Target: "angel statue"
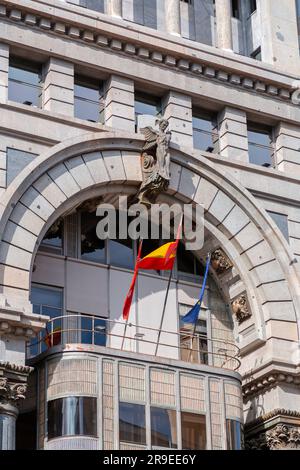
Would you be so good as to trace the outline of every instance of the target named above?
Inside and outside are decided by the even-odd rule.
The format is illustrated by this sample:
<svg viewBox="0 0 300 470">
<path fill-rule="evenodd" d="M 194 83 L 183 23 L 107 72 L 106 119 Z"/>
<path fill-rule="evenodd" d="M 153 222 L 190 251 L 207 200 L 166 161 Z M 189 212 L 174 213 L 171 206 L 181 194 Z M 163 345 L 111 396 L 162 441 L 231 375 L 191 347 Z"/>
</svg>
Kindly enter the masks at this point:
<svg viewBox="0 0 300 470">
<path fill-rule="evenodd" d="M 170 176 L 170 161 L 169 146 L 171 138 L 171 132 L 167 130 L 169 123 L 166 119 L 157 119 L 155 123 L 158 124 L 159 129 L 158 131 L 150 127 L 146 127 L 140 130 L 145 137 L 145 143 L 142 152 L 142 164 L 144 180 L 139 191 L 138 196 L 139 201 L 146 204 L 154 203 L 159 193 L 166 190 L 168 188 Z"/>
</svg>

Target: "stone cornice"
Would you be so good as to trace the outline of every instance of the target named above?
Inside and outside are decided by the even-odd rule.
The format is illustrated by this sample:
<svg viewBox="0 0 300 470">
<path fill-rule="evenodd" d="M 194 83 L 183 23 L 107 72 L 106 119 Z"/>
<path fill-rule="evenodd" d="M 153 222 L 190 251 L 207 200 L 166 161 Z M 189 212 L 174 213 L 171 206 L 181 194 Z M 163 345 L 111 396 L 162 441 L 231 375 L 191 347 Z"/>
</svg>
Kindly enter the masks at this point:
<svg viewBox="0 0 300 470">
<path fill-rule="evenodd" d="M 246 423 L 245 426 L 246 431 L 253 428 L 257 426 L 265 423 L 276 417 L 283 416 L 289 418 L 293 418 L 300 419 L 300 412 L 298 411 L 282 409 L 275 409 L 259 417 L 250 423 Z"/>
<path fill-rule="evenodd" d="M 16 309 L 9 306 L 3 297 L 0 301 L 0 337 L 3 335 L 11 335 L 26 338 L 28 339 L 34 337 L 45 325 L 48 320 L 48 316 L 37 315 L 29 311 L 28 312 Z"/>
<path fill-rule="evenodd" d="M 291 384 L 298 387 L 300 386 L 300 375 L 294 375 L 282 372 L 278 372 L 274 371 L 258 379 L 253 380 L 249 380 L 248 383 L 243 383 L 243 394 L 244 402 L 246 402 L 254 396 L 259 395 L 264 391 L 277 386 L 282 383 Z"/>
<path fill-rule="evenodd" d="M 15 2 L 4 0 L 0 0 L 0 17 L 6 21 L 16 22 L 30 28 L 35 28 L 76 41 L 81 41 L 97 47 L 108 48 L 117 53 L 132 56 L 144 61 L 149 61 L 161 66 L 179 70 L 179 71 L 198 76 L 237 88 L 260 94 L 291 103 L 291 96 L 294 89 L 292 78 L 285 76 L 275 70 L 262 75 L 257 63 L 253 62 L 253 67 L 244 67 L 242 63 L 235 67 L 233 61 L 228 60 L 228 65 L 223 66 L 227 58 L 220 61 L 216 55 L 201 59 L 201 54 L 193 50 L 193 45 L 188 48 L 186 44 L 173 48 L 170 40 L 161 38 L 155 42 L 150 41 L 147 34 L 135 33 L 132 27 L 122 27 L 118 24 L 114 25 L 103 21 L 104 15 L 98 14 L 93 21 L 84 24 L 85 15 L 80 15 L 80 22 L 78 22 L 79 14 L 75 12 L 71 15 L 63 14 L 63 5 L 56 4 L 56 8 L 44 6 L 40 3 L 19 1 Z"/>
</svg>

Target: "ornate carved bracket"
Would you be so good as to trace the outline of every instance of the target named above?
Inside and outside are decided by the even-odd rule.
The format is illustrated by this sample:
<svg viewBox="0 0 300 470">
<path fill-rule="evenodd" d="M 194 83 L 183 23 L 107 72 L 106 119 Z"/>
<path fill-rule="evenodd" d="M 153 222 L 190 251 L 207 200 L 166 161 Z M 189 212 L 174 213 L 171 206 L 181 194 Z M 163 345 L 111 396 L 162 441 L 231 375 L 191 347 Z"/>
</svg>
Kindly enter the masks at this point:
<svg viewBox="0 0 300 470">
<path fill-rule="evenodd" d="M 268 450 L 291 449 L 300 449 L 300 434 L 299 429 L 294 427 L 290 427 L 284 424 L 278 424 L 272 429 L 260 434 L 259 436 L 254 438 L 247 441 L 245 446 L 247 450 Z"/>
<path fill-rule="evenodd" d="M 233 300 L 231 304 L 234 315 L 235 315 L 239 325 L 241 324 L 252 316 L 250 311 L 249 309 L 248 302 L 246 294 L 243 294 Z"/>
<path fill-rule="evenodd" d="M 217 248 L 212 254 L 211 259 L 211 263 L 212 267 L 216 272 L 217 274 L 221 274 L 228 270 L 232 268 L 232 264 L 230 260 L 221 248 Z"/>
</svg>

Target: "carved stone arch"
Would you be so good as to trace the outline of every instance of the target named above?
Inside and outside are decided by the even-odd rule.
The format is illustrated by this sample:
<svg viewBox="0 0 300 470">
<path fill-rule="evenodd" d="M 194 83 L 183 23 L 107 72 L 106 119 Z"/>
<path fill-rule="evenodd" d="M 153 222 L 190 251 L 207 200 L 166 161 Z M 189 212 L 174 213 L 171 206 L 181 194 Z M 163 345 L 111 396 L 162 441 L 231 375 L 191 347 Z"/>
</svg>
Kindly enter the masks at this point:
<svg viewBox="0 0 300 470">
<path fill-rule="evenodd" d="M 141 182 L 140 155 L 143 141 L 140 137 L 117 133 L 101 133 L 70 140 L 57 146 L 37 158 L 23 170 L 2 196 L 0 229 L 2 236 L 0 251 L 0 294 L 3 308 L 30 314 L 30 304 L 28 298 L 31 268 L 35 252 L 46 230 L 55 219 L 84 200 L 102 193 L 121 191 L 134 193 Z M 226 281 L 218 278 L 218 282 L 230 301 L 235 295 L 229 283 L 236 277 L 241 279 L 241 289 L 247 292 L 253 322 L 248 324 L 248 343 L 252 345 L 257 341 L 266 341 L 265 323 L 272 319 L 272 308 L 278 298 L 273 298 L 279 291 L 285 294 L 280 304 L 291 322 L 299 323 L 299 296 L 298 273 L 293 262 L 293 256 L 279 230 L 251 194 L 229 175 L 219 171 L 217 166 L 195 151 L 188 155 L 174 146 L 171 150 L 171 178 L 167 196 L 175 200 L 203 205 L 206 213 L 206 228 L 214 236 L 217 245 L 221 246 L 234 266 Z"/>
</svg>

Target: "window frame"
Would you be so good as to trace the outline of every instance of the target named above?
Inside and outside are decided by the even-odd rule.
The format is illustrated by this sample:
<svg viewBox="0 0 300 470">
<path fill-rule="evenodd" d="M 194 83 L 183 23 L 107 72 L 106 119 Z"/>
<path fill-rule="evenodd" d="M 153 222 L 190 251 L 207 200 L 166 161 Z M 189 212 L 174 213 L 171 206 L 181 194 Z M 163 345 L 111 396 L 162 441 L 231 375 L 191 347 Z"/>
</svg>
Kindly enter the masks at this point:
<svg viewBox="0 0 300 470">
<path fill-rule="evenodd" d="M 193 142 L 193 147 L 198 150 L 210 153 L 217 153 L 219 145 L 219 127 L 218 123 L 217 114 L 204 109 L 193 107 L 192 112 L 192 120 Z M 195 131 L 205 135 L 210 135 L 211 139 L 211 146 L 209 146 L 205 149 L 200 148 L 195 145 Z M 195 127 L 194 119 L 200 119 L 205 121 L 209 121 L 211 124 L 211 131 L 206 131 Z"/>
<path fill-rule="evenodd" d="M 43 94 L 43 64 L 16 56 L 10 56 L 9 59 L 8 82 L 8 99 L 21 104 L 38 108 L 42 108 Z M 19 100 L 20 101 L 13 100 L 9 97 L 10 91 L 10 83 L 15 83 L 27 86 L 39 92 L 37 99 L 37 104 L 33 103 L 28 100 L 23 101 Z M 36 73 L 39 80 L 37 85 L 14 78 L 10 78 L 10 69 L 12 68 L 30 72 Z"/>
<path fill-rule="evenodd" d="M 74 117 L 85 121 L 90 122 L 97 124 L 104 124 L 104 112 L 105 108 L 104 97 L 104 88 L 103 81 L 79 74 L 74 74 Z M 88 103 L 92 105 L 96 105 L 97 103 L 98 109 L 98 119 L 97 121 L 90 119 L 84 118 L 76 115 L 76 100 L 84 103 Z M 100 100 L 96 101 L 76 95 L 76 86 L 97 91 L 99 94 L 99 99 Z"/>
<path fill-rule="evenodd" d="M 274 134 L 274 128 L 267 126 L 258 124 L 248 121 L 247 124 L 247 133 L 248 145 L 249 163 L 258 166 L 266 168 L 276 168 L 276 152 Z M 261 149 L 268 149 L 269 151 L 270 165 L 266 161 L 264 164 L 260 164 L 250 161 L 250 145 L 254 146 Z M 256 143 L 251 141 L 249 137 L 249 132 L 257 133 L 258 134 L 265 135 L 269 136 L 270 140 L 270 144 L 269 146 L 262 144 Z"/>
</svg>

